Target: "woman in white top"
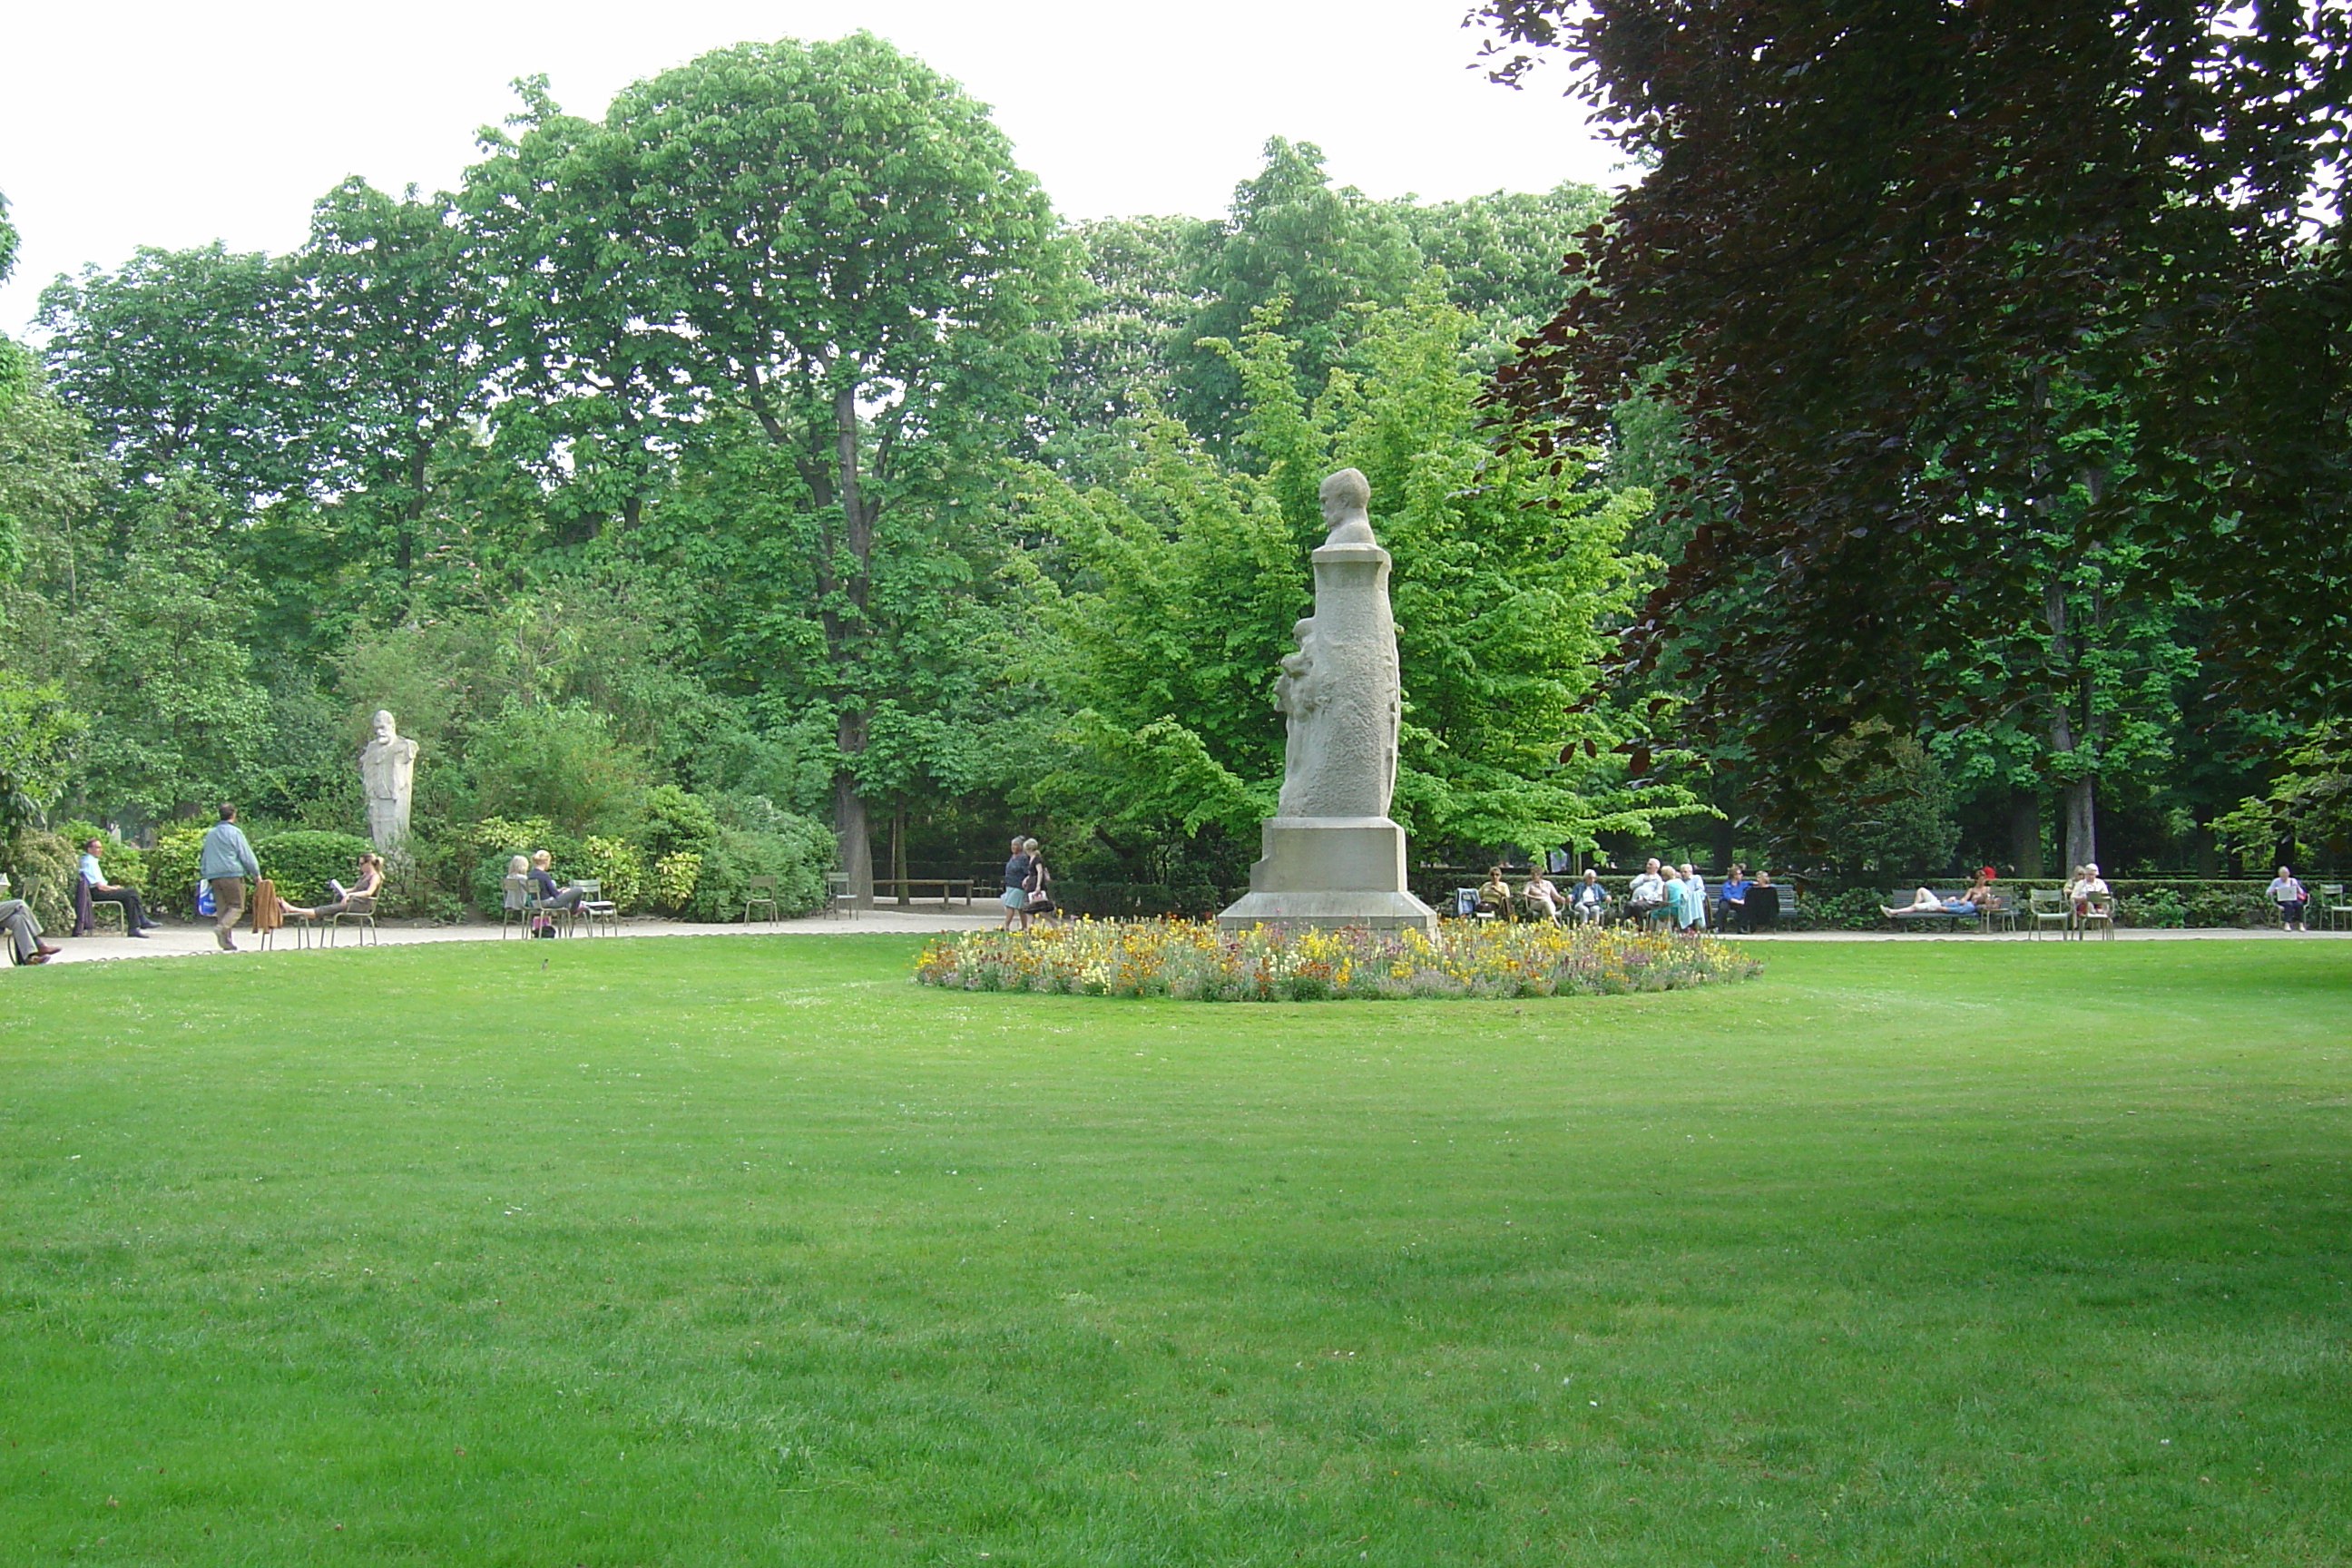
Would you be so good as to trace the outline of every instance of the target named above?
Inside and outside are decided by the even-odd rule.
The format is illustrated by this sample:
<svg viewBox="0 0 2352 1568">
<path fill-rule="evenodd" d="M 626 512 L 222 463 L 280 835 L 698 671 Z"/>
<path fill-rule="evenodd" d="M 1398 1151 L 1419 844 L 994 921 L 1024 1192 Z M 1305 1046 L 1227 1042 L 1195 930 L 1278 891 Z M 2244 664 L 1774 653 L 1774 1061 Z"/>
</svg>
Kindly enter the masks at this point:
<svg viewBox="0 0 2352 1568">
<path fill-rule="evenodd" d="M 2066 890 L 2074 911 L 2078 918 L 2090 913 L 2095 903 L 2104 904 L 2111 898 L 2111 890 L 2100 875 L 2099 866 L 2094 862 L 2078 867 Z"/>
<path fill-rule="evenodd" d="M 1534 909 L 1539 910 L 1547 920 L 1556 922 L 1560 919 L 1562 900 L 1559 890 L 1541 868 L 1533 868 L 1528 880 L 1520 889 L 1520 897 Z"/>
</svg>

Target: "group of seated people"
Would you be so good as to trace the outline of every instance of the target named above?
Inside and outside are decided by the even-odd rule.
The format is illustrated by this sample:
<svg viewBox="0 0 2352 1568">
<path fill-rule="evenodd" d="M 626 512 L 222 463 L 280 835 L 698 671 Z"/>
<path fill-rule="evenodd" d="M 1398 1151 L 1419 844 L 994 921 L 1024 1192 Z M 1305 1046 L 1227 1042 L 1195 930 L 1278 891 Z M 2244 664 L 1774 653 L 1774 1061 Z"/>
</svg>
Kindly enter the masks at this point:
<svg viewBox="0 0 2352 1568">
<path fill-rule="evenodd" d="M 1907 916 L 1943 915 L 1956 918 L 1980 917 L 1995 909 L 2000 898 L 1995 887 L 1996 869 L 1988 866 L 1980 868 L 1963 892 L 1949 899 L 1925 887 L 1916 888 L 1912 901 L 1901 906 L 1881 905 L 1882 914 L 1890 919 Z M 2074 867 L 2063 890 L 2069 912 L 2076 921 L 2101 910 L 2112 910 L 2113 895 L 2095 861 Z"/>
<path fill-rule="evenodd" d="M 1515 894 L 1503 867 L 1496 865 L 1475 890 L 1467 912 L 1480 917 L 1512 918 L 1516 908 L 1523 908 L 1528 917 L 1556 921 L 1570 917 L 1581 923 L 1599 925 L 1619 911 L 1617 899 L 1601 882 L 1598 871 L 1588 868 L 1565 895 L 1540 867 L 1534 869 Z M 1708 893 L 1703 876 L 1688 862 L 1671 868 L 1652 858 L 1632 882 L 1622 913 L 1624 917 L 1692 933 L 1706 929 L 1709 919 Z M 1744 866 L 1735 864 L 1717 893 L 1717 914 L 1727 930 L 1750 930 L 1778 919 L 1780 894 L 1766 871 L 1751 881 Z"/>
<path fill-rule="evenodd" d="M 529 901 L 523 908 L 530 914 L 530 930 L 533 937 L 553 938 L 558 933 L 551 915 L 556 911 L 576 909 L 583 896 L 585 889 L 572 884 L 559 885 L 551 873 L 551 852 L 542 848 L 527 857 L 517 853 L 509 862 L 508 879 L 522 879 Z"/>
<path fill-rule="evenodd" d="M 126 936 L 143 939 L 162 924 L 148 914 L 137 888 L 110 881 L 105 874 L 100 858 L 105 847 L 104 840 L 94 837 L 81 843 L 79 856 L 76 935 L 92 933 L 91 906 L 113 902 L 122 910 Z M 340 879 L 329 879 L 330 902 L 313 906 L 299 906 L 278 900 L 277 914 L 311 921 L 349 912 L 377 895 L 386 876 L 383 857 L 369 851 L 359 856 L 354 866 L 354 883 L 347 888 Z"/>
</svg>

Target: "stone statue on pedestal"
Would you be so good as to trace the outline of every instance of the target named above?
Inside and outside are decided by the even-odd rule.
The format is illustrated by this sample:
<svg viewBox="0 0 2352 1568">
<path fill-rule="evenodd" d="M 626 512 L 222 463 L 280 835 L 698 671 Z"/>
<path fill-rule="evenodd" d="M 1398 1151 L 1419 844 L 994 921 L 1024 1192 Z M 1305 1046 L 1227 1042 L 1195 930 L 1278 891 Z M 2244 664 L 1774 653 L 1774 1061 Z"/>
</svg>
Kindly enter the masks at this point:
<svg viewBox="0 0 2352 1568">
<path fill-rule="evenodd" d="M 419 745 L 415 741 L 397 734 L 394 716 L 389 710 L 378 710 L 373 716 L 373 737 L 360 753 L 359 763 L 365 797 L 370 837 L 379 851 L 388 852 L 407 837 L 410 826 L 414 766 Z"/>
<path fill-rule="evenodd" d="M 1316 584 L 1316 613 L 1293 627 L 1297 651 L 1282 658 L 1274 702 L 1288 718 L 1285 776 L 1276 815 L 1262 825 L 1263 857 L 1252 868 L 1251 892 L 1219 915 L 1221 926 L 1242 927 L 1262 922 L 1391 929 L 1410 925 L 1434 931 L 1435 914 L 1407 890 L 1403 829 L 1387 817 L 1395 784 L 1401 710 L 1399 666 L 1388 589 L 1391 558 L 1374 539 L 1368 514 L 1369 485 L 1352 468 L 1329 476 L 1319 489 L 1328 536 L 1311 555 Z"/>
</svg>

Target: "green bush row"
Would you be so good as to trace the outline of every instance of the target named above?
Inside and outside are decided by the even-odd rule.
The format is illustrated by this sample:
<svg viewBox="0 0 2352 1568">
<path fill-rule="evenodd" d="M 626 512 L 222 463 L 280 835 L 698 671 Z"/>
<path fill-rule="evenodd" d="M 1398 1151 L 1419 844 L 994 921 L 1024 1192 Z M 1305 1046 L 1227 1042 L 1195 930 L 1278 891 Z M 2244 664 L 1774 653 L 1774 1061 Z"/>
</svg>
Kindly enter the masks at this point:
<svg viewBox="0 0 2352 1568">
<path fill-rule="evenodd" d="M 824 905 L 835 848 L 832 833 L 808 818 L 754 805 L 740 814 L 744 820 L 723 823 L 706 802 L 667 785 L 649 793 L 648 824 L 638 843 L 602 835 L 569 835 L 542 818 L 486 819 L 469 833 L 467 888 L 475 908 L 488 916 L 498 914 L 513 857 L 547 849 L 558 884 L 592 880 L 625 911 L 649 910 L 720 924 L 742 921 L 750 878 L 774 877 L 778 904 L 786 914 L 806 913 Z"/>
<path fill-rule="evenodd" d="M 254 850 L 264 877 L 275 881 L 280 898 L 299 905 L 326 901 L 330 878 L 352 881 L 357 857 L 372 848 L 368 841 L 352 835 L 311 830 L 290 830 L 255 838 Z M 203 826 L 192 825 L 167 829 L 150 850 L 108 841 L 100 851 L 101 867 L 111 882 L 137 888 L 152 910 L 183 916 L 193 914 Z M 79 843 L 104 836 L 87 823 L 68 822 L 56 833 L 36 831 L 20 834 L 10 851 L 18 881 L 33 886 L 35 909 L 46 925 L 69 926 Z"/>
</svg>

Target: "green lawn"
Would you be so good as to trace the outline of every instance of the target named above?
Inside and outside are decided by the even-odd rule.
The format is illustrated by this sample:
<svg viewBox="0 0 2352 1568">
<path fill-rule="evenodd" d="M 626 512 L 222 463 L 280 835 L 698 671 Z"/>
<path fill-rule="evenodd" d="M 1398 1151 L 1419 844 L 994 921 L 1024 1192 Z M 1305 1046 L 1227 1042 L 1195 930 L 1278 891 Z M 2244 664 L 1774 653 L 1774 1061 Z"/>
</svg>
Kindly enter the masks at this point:
<svg viewBox="0 0 2352 1568">
<path fill-rule="evenodd" d="M 908 940 L 842 937 L 495 943 L 0 972 L 0 1563 L 2331 1563 L 2351 1562 L 2352 945 L 2319 942 L 1778 944 L 1750 984 L 1601 1001 L 1233 1006 L 936 993 L 908 984 Z"/>
</svg>

